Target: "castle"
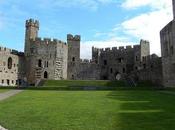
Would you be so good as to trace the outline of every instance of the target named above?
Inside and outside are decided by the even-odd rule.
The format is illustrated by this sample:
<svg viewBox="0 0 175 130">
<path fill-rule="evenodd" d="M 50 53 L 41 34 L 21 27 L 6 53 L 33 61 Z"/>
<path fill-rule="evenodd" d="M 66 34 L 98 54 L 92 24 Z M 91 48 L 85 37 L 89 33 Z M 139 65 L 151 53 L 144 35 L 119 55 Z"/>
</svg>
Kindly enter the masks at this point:
<svg viewBox="0 0 175 130">
<path fill-rule="evenodd" d="M 150 55 L 150 46 L 149 41 L 143 40 L 140 41 L 140 44 L 132 46 L 121 47 L 105 48 L 106 49 L 92 47 L 92 60 L 84 60 L 80 59 L 80 49 L 81 35 L 76 35 L 74 36 L 70 34 L 67 35 L 67 42 L 55 39 L 52 40 L 48 38 L 41 39 L 43 38 L 38 37 L 39 25 L 39 21 L 31 19 L 27 20 L 25 25 L 26 29 L 25 34 L 25 46 L 24 53 L 2 47 L 0 47 L 0 85 L 5 86 L 10 86 L 20 85 L 26 83 L 32 85 L 37 85 L 42 79 L 61 80 L 126 80 L 133 81 L 137 80 L 146 81 L 151 81 L 156 84 L 167 86 L 171 86 L 175 85 L 175 58 L 174 47 L 173 45 L 175 41 L 175 20 L 171 21 L 167 26 L 162 29 L 160 34 L 161 38 L 162 56 L 163 57 L 159 57 L 154 54 Z M 175 15 L 175 0 L 173 0 L 173 10 Z"/>
</svg>

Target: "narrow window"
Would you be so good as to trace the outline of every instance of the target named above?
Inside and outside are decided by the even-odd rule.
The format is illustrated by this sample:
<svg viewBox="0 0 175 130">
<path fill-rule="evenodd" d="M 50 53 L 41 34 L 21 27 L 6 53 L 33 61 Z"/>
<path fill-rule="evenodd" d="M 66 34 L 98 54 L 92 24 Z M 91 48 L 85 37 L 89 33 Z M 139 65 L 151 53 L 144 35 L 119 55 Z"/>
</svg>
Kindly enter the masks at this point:
<svg viewBox="0 0 175 130">
<path fill-rule="evenodd" d="M 125 67 L 124 69 L 123 67 L 123 73 L 127 72 L 126 71 Z"/>
<path fill-rule="evenodd" d="M 48 67 L 48 60 L 47 62 L 47 69 Z"/>
<path fill-rule="evenodd" d="M 12 69 L 12 58 L 10 56 L 8 59 L 8 69 Z"/>
<path fill-rule="evenodd" d="M 42 60 L 40 58 L 38 61 L 38 67 L 42 67 Z"/>
<path fill-rule="evenodd" d="M 110 71 L 111 75 L 113 73 L 113 69 L 111 67 Z"/>
<path fill-rule="evenodd" d="M 107 65 L 107 60 L 104 60 L 104 65 Z"/>
<path fill-rule="evenodd" d="M 47 79 L 48 78 L 48 74 L 45 70 L 44 74 L 44 78 Z"/>
<path fill-rule="evenodd" d="M 72 59 L 73 63 L 75 61 L 75 57 L 73 57 Z"/>
</svg>

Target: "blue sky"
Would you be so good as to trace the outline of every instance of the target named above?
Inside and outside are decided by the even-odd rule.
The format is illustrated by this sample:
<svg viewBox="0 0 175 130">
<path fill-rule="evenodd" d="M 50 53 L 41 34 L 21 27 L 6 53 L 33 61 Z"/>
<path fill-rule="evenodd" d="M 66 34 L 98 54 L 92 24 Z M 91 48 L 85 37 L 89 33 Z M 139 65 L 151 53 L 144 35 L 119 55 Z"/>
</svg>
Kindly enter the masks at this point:
<svg viewBox="0 0 175 130">
<path fill-rule="evenodd" d="M 151 52 L 160 55 L 160 49 L 159 32 L 163 26 L 165 26 L 172 18 L 172 13 L 171 0 L 32 0 L 28 1 L 20 0 L 0 0 L 0 45 L 19 50 L 23 52 L 24 44 L 25 20 L 31 18 L 36 19 L 40 21 L 40 27 L 39 36 L 42 37 L 56 38 L 61 40 L 66 41 L 66 35 L 69 33 L 75 34 L 79 34 L 82 36 L 81 53 L 81 58 L 91 58 L 91 47 L 94 46 L 102 48 L 106 47 L 131 45 L 138 44 L 141 38 L 151 41 Z"/>
</svg>

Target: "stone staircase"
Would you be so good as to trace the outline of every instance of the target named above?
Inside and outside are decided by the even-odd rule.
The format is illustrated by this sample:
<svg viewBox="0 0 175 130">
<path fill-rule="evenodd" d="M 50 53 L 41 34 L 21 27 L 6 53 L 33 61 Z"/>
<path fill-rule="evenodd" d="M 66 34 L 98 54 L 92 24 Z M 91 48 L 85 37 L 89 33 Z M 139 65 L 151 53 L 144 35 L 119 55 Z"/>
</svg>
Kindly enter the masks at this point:
<svg viewBox="0 0 175 130">
<path fill-rule="evenodd" d="M 39 79 L 41 80 L 37 80 L 35 84 L 35 86 L 39 87 L 44 85 L 45 81 L 46 80 L 41 79 L 43 80 Z"/>
<path fill-rule="evenodd" d="M 57 58 L 56 61 L 55 72 L 55 74 L 54 78 L 58 80 L 61 79 L 62 79 L 63 71 L 62 72 L 63 64 L 63 59 L 61 58 Z"/>
<path fill-rule="evenodd" d="M 35 75 L 36 79 L 41 79 L 42 75 L 42 68 L 40 67 L 36 67 L 36 70 Z"/>
</svg>

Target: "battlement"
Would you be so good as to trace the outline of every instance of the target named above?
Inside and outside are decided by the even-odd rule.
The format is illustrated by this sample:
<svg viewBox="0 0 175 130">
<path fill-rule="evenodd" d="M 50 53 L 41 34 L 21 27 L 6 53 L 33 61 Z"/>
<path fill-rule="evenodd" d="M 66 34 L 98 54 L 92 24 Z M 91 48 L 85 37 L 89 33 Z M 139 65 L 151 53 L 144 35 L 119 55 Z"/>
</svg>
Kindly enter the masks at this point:
<svg viewBox="0 0 175 130">
<path fill-rule="evenodd" d="M 115 52 L 128 51 L 140 49 L 140 45 L 136 45 L 132 46 L 130 45 L 128 46 L 123 46 L 108 48 L 110 47 L 106 48 L 98 48 L 92 47 L 92 52 L 100 51 L 101 52 L 105 52 L 103 53 L 108 52 Z"/>
<path fill-rule="evenodd" d="M 25 54 L 22 52 L 16 51 L 18 50 L 11 49 L 4 47 L 0 46 L 0 52 L 6 52 L 12 54 L 21 56 Z"/>
<path fill-rule="evenodd" d="M 31 27 L 29 26 L 35 27 L 39 29 L 39 21 L 38 20 L 30 19 L 28 20 L 26 20 L 26 28 Z"/>
<path fill-rule="evenodd" d="M 141 39 L 140 42 L 140 44 L 149 44 L 149 42 L 150 41 L 146 40 Z"/>
<path fill-rule="evenodd" d="M 76 35 L 74 36 L 71 34 L 67 34 L 67 40 L 69 40 L 80 41 L 81 40 L 81 36 L 80 35 Z"/>
<path fill-rule="evenodd" d="M 86 59 L 80 59 L 80 63 L 84 63 L 91 64 L 92 62 L 92 60 Z"/>
<path fill-rule="evenodd" d="M 46 38 L 42 38 L 38 37 L 35 39 L 31 39 L 33 42 L 47 44 L 62 44 L 66 45 L 67 43 L 57 39 Z"/>
</svg>

